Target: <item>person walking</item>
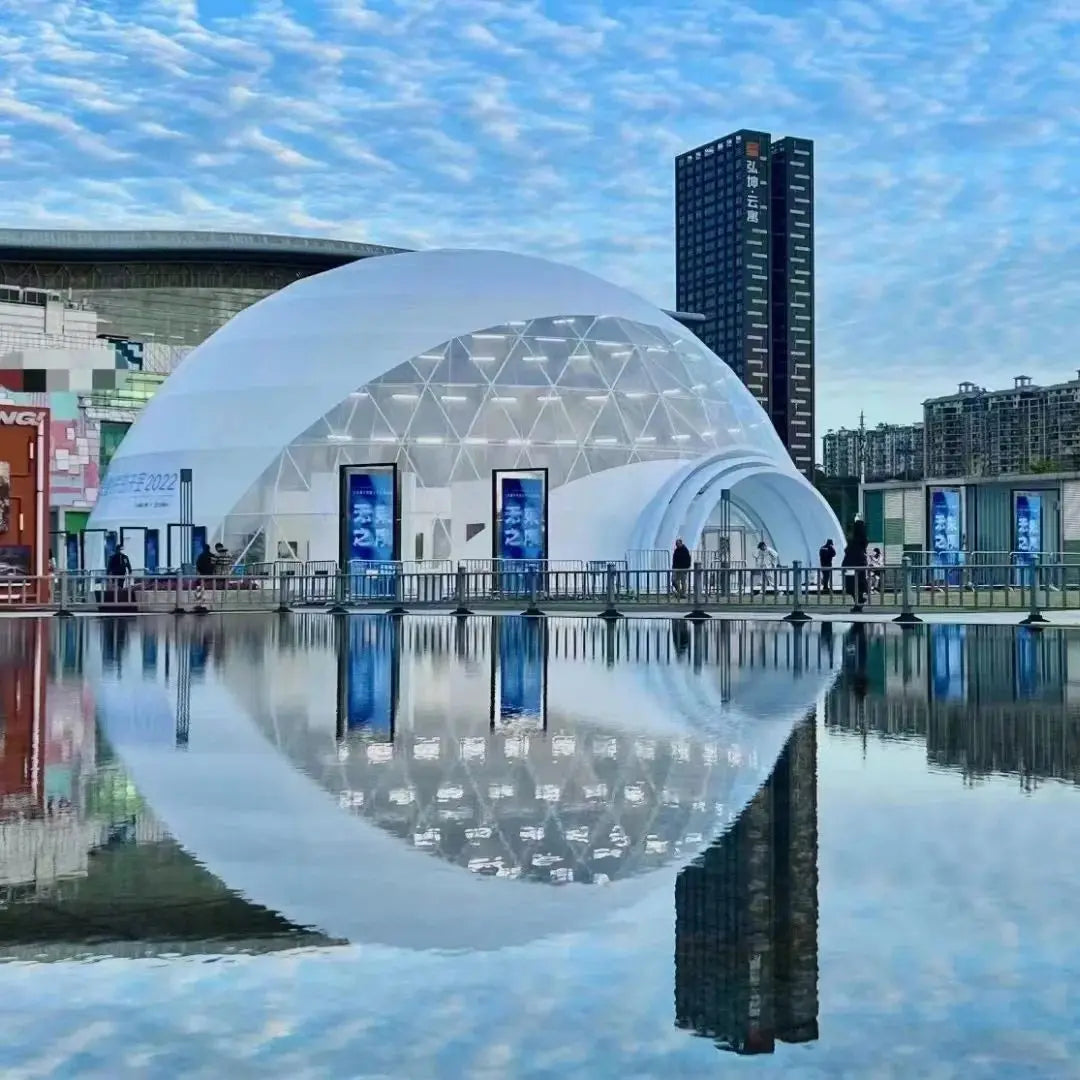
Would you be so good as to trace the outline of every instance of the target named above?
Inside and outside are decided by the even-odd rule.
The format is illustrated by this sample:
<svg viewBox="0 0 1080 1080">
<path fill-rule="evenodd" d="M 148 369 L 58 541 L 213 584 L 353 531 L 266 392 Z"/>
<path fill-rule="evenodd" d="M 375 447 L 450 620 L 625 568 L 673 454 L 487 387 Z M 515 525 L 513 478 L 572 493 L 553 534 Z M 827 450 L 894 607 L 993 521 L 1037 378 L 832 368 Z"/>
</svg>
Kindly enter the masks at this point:
<svg viewBox="0 0 1080 1080">
<path fill-rule="evenodd" d="M 106 572 L 107 577 L 105 597 L 106 604 L 125 602 L 124 591 L 126 582 L 132 573 L 132 565 L 121 544 L 117 544 L 107 563 Z"/>
<path fill-rule="evenodd" d="M 761 574 L 761 588 L 762 596 L 767 590 L 775 592 L 776 588 L 775 571 L 779 558 L 778 553 L 763 540 L 757 546 L 756 562 Z"/>
<path fill-rule="evenodd" d="M 829 537 L 819 550 L 819 563 L 820 567 L 819 586 L 819 593 L 831 595 L 833 578 L 832 569 L 836 554 L 833 540 Z"/>
<path fill-rule="evenodd" d="M 692 564 L 692 554 L 681 538 L 677 538 L 675 542 L 672 558 L 673 584 L 676 595 L 683 598 L 687 591 L 687 580 Z"/>
</svg>

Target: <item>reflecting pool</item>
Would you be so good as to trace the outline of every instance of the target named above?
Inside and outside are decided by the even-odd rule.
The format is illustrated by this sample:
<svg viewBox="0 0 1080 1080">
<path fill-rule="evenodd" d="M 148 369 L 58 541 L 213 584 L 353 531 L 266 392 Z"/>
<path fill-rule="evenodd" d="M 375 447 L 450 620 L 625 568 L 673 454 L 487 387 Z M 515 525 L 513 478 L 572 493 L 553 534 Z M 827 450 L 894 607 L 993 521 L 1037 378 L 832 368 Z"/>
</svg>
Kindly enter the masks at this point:
<svg viewBox="0 0 1080 1080">
<path fill-rule="evenodd" d="M 721 1074 L 737 1055 L 754 1076 L 1080 1076 L 1080 918 L 1075 909 L 1080 843 L 1080 633 L 992 626 L 890 626 L 718 621 L 333 616 L 296 614 L 168 619 L 0 620 L 0 993 L 4 1077 L 696 1077 Z"/>
</svg>

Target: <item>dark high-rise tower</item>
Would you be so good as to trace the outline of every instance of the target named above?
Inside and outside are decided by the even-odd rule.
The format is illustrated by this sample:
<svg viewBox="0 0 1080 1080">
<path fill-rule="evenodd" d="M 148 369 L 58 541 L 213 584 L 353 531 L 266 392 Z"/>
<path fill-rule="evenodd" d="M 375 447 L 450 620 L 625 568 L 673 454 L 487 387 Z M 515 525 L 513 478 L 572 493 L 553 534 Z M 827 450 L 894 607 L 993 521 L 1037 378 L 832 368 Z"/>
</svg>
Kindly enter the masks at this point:
<svg viewBox="0 0 1080 1080">
<path fill-rule="evenodd" d="M 815 458 L 814 403 L 813 146 L 809 140 L 788 137 L 773 143 L 768 132 L 744 129 L 676 157 L 676 305 L 679 310 L 700 312 L 706 319 L 696 331 L 704 343 L 732 367 L 768 413 L 797 466 L 810 477 Z"/>
<path fill-rule="evenodd" d="M 816 724 L 812 717 L 796 728 L 768 780 L 728 831 L 695 862 L 680 872 L 676 884 L 675 1008 L 677 1025 L 714 1039 L 720 1048 L 743 1054 L 772 1053 L 777 1040 L 790 1043 L 813 1041 L 818 1037 L 818 905 L 816 769 Z"/>
</svg>

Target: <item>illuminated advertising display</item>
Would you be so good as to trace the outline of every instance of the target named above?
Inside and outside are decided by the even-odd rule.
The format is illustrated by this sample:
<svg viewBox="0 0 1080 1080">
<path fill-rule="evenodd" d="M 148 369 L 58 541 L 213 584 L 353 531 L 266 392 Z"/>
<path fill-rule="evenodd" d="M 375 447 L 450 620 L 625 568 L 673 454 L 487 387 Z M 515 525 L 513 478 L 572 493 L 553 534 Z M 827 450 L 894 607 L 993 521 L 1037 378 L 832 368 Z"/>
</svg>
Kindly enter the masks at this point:
<svg viewBox="0 0 1080 1080">
<path fill-rule="evenodd" d="M 1016 562 L 1020 565 L 1034 565 L 1042 549 L 1043 502 L 1041 492 L 1016 492 L 1014 496 L 1014 525 Z"/>
<path fill-rule="evenodd" d="M 349 465 L 341 469 L 340 515 L 341 521 L 340 553 L 343 566 L 355 562 L 370 563 L 389 563 L 397 560 L 399 548 L 399 518 L 397 472 L 395 465 Z"/>
<path fill-rule="evenodd" d="M 22 407 L 0 408 L 0 580 L 26 576 L 42 578 L 46 572 L 49 519 L 49 438 L 50 414 L 48 410 Z"/>
<path fill-rule="evenodd" d="M 963 563 L 963 535 L 961 490 L 952 488 L 936 488 L 930 492 L 930 548 L 931 562 L 934 567 L 957 567 Z M 958 585 L 960 581 L 959 571 L 940 570 L 935 575 L 936 580 Z"/>
<path fill-rule="evenodd" d="M 943 701 L 963 701 L 966 697 L 966 684 L 964 660 L 967 626 L 937 624 L 930 627 L 931 674 L 931 687 L 933 699 Z"/>
<path fill-rule="evenodd" d="M 519 471 L 497 471 L 493 472 L 494 490 L 494 558 L 509 561 L 542 561 L 547 559 L 547 473 L 545 469 Z"/>
<path fill-rule="evenodd" d="M 367 739 L 379 741 L 392 741 L 394 737 L 400 678 L 400 622 L 388 616 L 351 616 L 338 627 L 338 735 L 340 739 L 355 732 Z"/>
<path fill-rule="evenodd" d="M 546 692 L 548 651 L 547 626 L 545 620 L 519 616 L 506 616 L 495 620 L 494 646 L 492 653 L 492 686 L 491 719 L 493 725 L 507 724 L 540 730 L 546 728 Z"/>
</svg>

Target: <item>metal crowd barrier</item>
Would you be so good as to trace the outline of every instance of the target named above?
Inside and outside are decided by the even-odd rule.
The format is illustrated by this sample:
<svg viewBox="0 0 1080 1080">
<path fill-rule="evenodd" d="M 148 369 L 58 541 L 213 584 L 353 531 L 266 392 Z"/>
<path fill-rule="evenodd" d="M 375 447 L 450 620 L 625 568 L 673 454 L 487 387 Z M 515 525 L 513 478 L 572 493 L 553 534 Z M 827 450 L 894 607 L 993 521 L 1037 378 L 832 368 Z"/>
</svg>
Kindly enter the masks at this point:
<svg viewBox="0 0 1080 1080">
<path fill-rule="evenodd" d="M 979 564 L 983 577 L 926 576 L 926 568 L 907 558 L 902 565 L 823 569 L 798 565 L 754 567 L 698 564 L 688 571 L 630 568 L 626 562 L 596 561 L 565 569 L 542 563 L 502 563 L 486 568 L 408 569 L 406 564 L 353 564 L 344 573 L 316 566 L 301 574 L 295 564 L 281 564 L 260 575 L 247 567 L 243 573 L 209 577 L 191 573 L 135 574 L 119 579 L 95 572 L 61 573 L 41 578 L 8 576 L 0 579 L 0 611 L 78 612 L 220 612 L 307 609 L 331 611 L 366 610 L 442 610 L 462 612 L 482 608 L 536 612 L 544 609 L 613 612 L 654 611 L 690 613 L 716 611 L 769 612 L 799 619 L 807 613 L 846 612 L 854 607 L 883 613 L 1022 611 L 1029 616 L 1044 611 L 1080 611 L 1080 564 L 1063 562 Z"/>
</svg>

